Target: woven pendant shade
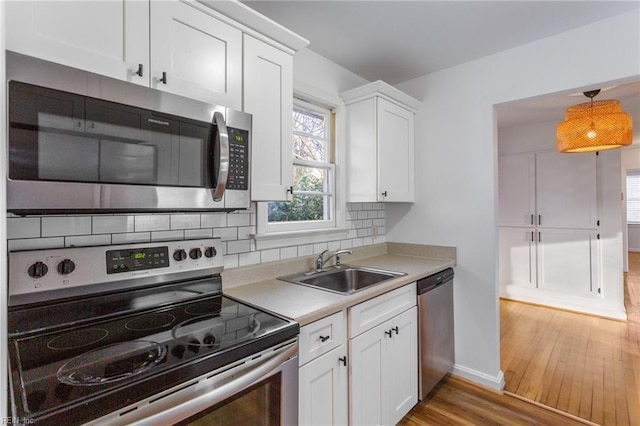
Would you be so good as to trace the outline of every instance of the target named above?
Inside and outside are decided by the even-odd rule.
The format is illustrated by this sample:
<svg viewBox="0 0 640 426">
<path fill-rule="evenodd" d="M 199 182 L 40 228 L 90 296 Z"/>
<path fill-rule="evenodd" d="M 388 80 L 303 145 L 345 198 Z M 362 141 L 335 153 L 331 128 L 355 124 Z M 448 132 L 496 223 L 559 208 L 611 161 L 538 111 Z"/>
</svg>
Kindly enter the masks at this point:
<svg viewBox="0 0 640 426">
<path fill-rule="evenodd" d="M 604 100 L 596 101 L 592 101 L 569 107 L 566 111 L 565 121 L 557 125 L 557 150 L 566 153 L 575 153 L 599 151 L 621 147 L 631 144 L 633 137 L 632 120 L 630 115 L 622 111 L 619 101 L 615 100 Z M 585 92 L 591 98 L 596 95 L 590 96 Z"/>
</svg>

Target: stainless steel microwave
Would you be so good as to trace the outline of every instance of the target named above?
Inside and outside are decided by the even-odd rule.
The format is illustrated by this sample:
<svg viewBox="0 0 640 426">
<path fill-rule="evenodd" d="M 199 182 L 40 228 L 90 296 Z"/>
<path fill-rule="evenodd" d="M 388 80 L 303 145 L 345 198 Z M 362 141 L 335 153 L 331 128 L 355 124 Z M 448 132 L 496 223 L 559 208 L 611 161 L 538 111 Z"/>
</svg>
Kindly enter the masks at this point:
<svg viewBox="0 0 640 426">
<path fill-rule="evenodd" d="M 250 204 L 250 179 L 251 115 L 220 106 L 210 105 L 187 98 L 16 54 L 7 54 L 8 93 L 8 150 L 7 210 L 18 214 L 75 213 L 234 210 L 248 208 Z"/>
</svg>

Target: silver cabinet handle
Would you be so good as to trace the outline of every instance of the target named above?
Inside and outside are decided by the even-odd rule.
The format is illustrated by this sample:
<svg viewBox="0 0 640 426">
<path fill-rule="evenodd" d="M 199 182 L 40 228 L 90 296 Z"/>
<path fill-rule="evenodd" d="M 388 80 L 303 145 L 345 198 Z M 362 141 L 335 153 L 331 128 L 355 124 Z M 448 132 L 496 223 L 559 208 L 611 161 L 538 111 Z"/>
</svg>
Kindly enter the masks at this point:
<svg viewBox="0 0 640 426">
<path fill-rule="evenodd" d="M 285 361 L 290 358 L 297 355 L 298 349 L 298 344 L 294 344 L 286 351 L 267 361 L 245 374 L 208 392 L 182 403 L 130 424 L 138 426 L 153 426 L 161 424 L 173 424 L 190 417 L 236 394 L 256 382 L 260 381 Z"/>
<path fill-rule="evenodd" d="M 213 197 L 214 201 L 220 201 L 223 197 L 226 186 L 228 176 L 230 156 L 229 151 L 229 139 L 228 130 L 223 115 L 219 112 L 215 112 L 214 117 L 214 122 L 217 126 L 217 130 L 216 141 L 219 145 L 218 172 Z M 212 175 L 214 172 L 212 169 Z"/>
</svg>

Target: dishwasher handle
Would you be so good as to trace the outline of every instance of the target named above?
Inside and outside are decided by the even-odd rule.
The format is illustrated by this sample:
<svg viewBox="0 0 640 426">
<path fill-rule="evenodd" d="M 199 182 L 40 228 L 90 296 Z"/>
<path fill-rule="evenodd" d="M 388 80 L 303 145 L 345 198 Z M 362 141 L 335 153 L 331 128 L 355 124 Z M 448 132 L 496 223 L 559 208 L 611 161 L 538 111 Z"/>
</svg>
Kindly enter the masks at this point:
<svg viewBox="0 0 640 426">
<path fill-rule="evenodd" d="M 431 290 L 447 282 L 452 281 L 454 276 L 454 272 L 452 268 L 448 268 L 438 273 L 434 274 L 422 279 L 417 281 L 417 291 L 418 295 L 422 294 Z"/>
</svg>

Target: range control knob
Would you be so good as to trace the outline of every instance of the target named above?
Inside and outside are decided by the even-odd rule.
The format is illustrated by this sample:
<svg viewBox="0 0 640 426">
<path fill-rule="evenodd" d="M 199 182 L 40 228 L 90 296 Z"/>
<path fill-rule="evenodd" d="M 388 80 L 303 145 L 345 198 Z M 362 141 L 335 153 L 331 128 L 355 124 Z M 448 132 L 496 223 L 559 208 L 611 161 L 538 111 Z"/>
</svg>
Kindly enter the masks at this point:
<svg viewBox="0 0 640 426">
<path fill-rule="evenodd" d="M 202 250 L 199 248 L 194 248 L 190 250 L 189 255 L 190 258 L 195 260 L 201 258 L 202 256 Z"/>
<path fill-rule="evenodd" d="M 58 273 L 62 275 L 67 275 L 71 273 L 75 270 L 76 265 L 75 264 L 72 260 L 68 259 L 64 259 L 58 263 L 57 268 Z"/>
<path fill-rule="evenodd" d="M 28 268 L 27 272 L 30 277 L 35 278 L 40 278 L 46 275 L 48 271 L 48 269 L 47 265 L 42 262 L 38 261 L 37 261 Z"/>
<path fill-rule="evenodd" d="M 173 258 L 177 261 L 183 261 L 186 259 L 187 255 L 184 249 L 177 249 L 173 254 Z"/>
<path fill-rule="evenodd" d="M 216 256 L 217 255 L 217 251 L 215 247 L 211 246 L 206 248 L 204 253 L 207 258 L 211 258 Z"/>
</svg>

